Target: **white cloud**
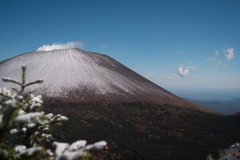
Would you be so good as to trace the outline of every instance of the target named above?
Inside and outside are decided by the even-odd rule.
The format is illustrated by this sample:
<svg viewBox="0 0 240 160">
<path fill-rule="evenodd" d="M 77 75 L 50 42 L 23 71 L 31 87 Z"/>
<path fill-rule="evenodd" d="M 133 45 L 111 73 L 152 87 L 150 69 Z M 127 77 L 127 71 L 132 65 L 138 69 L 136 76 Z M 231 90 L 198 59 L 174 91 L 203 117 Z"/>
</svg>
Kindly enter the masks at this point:
<svg viewBox="0 0 240 160">
<path fill-rule="evenodd" d="M 186 67 L 185 70 L 183 64 L 180 64 L 179 68 L 177 69 L 177 73 L 181 76 L 183 77 L 184 76 L 188 74 L 189 74 L 190 70 L 190 67 Z"/>
<path fill-rule="evenodd" d="M 223 65 L 222 63 L 224 63 L 224 59 L 223 59 L 218 55 L 220 55 L 218 51 L 215 51 L 214 54 L 215 55 L 205 60 L 208 61 L 214 61 L 216 69 L 217 68 L 221 68 L 221 69 L 226 67 L 228 65 L 226 64 Z M 226 58 L 225 60 L 230 60 L 234 58 L 234 49 L 232 48 L 228 48 L 226 51 L 224 48 L 224 54 Z"/>
<path fill-rule="evenodd" d="M 233 54 L 234 50 L 233 48 L 229 48 L 226 50 L 224 50 L 225 54 L 224 55 L 226 56 L 226 60 L 230 60 L 234 58 L 234 52 Z"/>
<path fill-rule="evenodd" d="M 213 61 L 218 59 L 216 57 L 212 57 L 205 60 L 208 61 Z"/>
<path fill-rule="evenodd" d="M 161 80 L 172 80 L 174 78 L 172 77 L 168 76 L 170 77 L 159 77 L 156 79 Z"/>
<path fill-rule="evenodd" d="M 186 66 L 185 68 L 183 64 L 180 64 L 179 68 L 177 70 L 177 74 L 182 77 L 188 75 L 192 69 L 192 71 L 198 70 L 198 67 L 196 66 Z"/>
<path fill-rule="evenodd" d="M 218 51 L 215 51 L 214 54 L 216 56 L 211 57 L 205 60 L 208 61 L 214 61 L 218 59 L 217 56 L 219 55 Z"/>
<path fill-rule="evenodd" d="M 43 45 L 43 46 L 38 48 L 37 51 L 48 51 L 62 49 L 72 48 L 81 47 L 83 46 L 83 42 L 77 41 L 75 42 L 71 41 L 73 42 L 69 42 L 64 44 L 58 43 L 54 43 L 51 45 Z"/>
<path fill-rule="evenodd" d="M 193 71 L 198 70 L 198 67 L 196 66 L 190 66 L 190 67 Z"/>
</svg>

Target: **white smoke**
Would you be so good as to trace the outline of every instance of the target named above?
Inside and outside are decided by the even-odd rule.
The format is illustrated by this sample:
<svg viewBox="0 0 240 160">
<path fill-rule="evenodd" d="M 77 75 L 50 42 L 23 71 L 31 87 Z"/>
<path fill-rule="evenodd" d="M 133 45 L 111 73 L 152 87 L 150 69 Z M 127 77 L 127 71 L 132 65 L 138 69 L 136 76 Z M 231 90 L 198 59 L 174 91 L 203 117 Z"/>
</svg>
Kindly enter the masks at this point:
<svg viewBox="0 0 240 160">
<path fill-rule="evenodd" d="M 56 50 L 63 49 L 72 48 L 81 47 L 83 46 L 83 42 L 77 41 L 75 42 L 71 41 L 73 42 L 69 42 L 64 44 L 58 43 L 54 43 L 51 45 L 43 45 L 43 46 L 38 48 L 37 51 L 47 51 Z"/>
<path fill-rule="evenodd" d="M 180 64 L 179 68 L 177 70 L 178 75 L 182 77 L 188 75 L 192 69 L 192 71 L 198 70 L 198 67 L 196 66 L 186 66 L 185 68 L 183 64 Z"/>
<path fill-rule="evenodd" d="M 234 52 L 233 54 L 234 50 L 233 48 L 228 48 L 230 49 L 224 50 L 225 54 L 224 55 L 226 56 L 226 60 L 230 60 L 234 58 Z"/>
</svg>

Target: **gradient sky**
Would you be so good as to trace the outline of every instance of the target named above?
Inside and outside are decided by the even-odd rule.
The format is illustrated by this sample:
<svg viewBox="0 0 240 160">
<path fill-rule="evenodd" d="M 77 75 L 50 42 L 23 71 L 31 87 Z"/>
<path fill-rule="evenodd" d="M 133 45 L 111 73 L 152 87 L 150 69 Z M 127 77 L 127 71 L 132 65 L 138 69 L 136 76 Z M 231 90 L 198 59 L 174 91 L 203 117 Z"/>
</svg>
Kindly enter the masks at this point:
<svg viewBox="0 0 240 160">
<path fill-rule="evenodd" d="M 148 0 L 80 0 L 76 1 L 70 0 L 33 0 L 29 1 L 25 0 L 21 1 L 17 0 L 0 0 L 0 61 L 13 57 L 20 54 L 36 50 L 44 45 L 50 45 L 45 47 L 58 46 L 69 47 L 73 46 L 86 50 L 108 55 L 138 73 L 166 89 L 171 91 L 191 89 L 195 91 L 207 89 L 232 90 L 240 90 L 240 0 L 192 0 L 186 1 Z"/>
</svg>

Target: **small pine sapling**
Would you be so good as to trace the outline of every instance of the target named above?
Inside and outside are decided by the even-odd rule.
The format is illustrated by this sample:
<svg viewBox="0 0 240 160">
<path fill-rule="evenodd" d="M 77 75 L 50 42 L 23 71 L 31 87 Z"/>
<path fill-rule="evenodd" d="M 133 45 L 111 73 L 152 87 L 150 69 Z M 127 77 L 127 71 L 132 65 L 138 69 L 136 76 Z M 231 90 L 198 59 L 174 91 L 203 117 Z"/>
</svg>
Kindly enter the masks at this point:
<svg viewBox="0 0 240 160">
<path fill-rule="evenodd" d="M 15 92 L 5 89 L 7 88 L 0 89 L 0 95 L 2 98 L 0 104 L 0 159 L 10 159 L 14 160 L 29 159 L 39 159 L 70 160 L 89 159 L 90 155 L 90 151 L 96 151 L 104 149 L 107 149 L 107 142 L 103 141 L 97 142 L 91 145 L 87 145 L 87 141 L 81 140 L 75 142 L 71 144 L 58 142 L 53 142 L 54 151 L 47 150 L 43 147 L 42 143 L 47 141 L 51 142 L 52 135 L 49 133 L 50 129 L 50 125 L 59 125 L 61 126 L 63 122 L 68 121 L 68 118 L 59 114 L 55 115 L 51 113 L 46 114 L 42 111 L 42 107 L 43 101 L 41 95 L 35 96 L 31 93 L 24 93 L 25 87 L 35 84 L 39 84 L 43 83 L 43 80 L 39 80 L 25 84 L 26 66 L 22 66 L 22 82 L 11 78 L 3 78 L 3 82 L 9 82 L 14 83 L 20 85 L 21 89 L 13 88 Z"/>
</svg>

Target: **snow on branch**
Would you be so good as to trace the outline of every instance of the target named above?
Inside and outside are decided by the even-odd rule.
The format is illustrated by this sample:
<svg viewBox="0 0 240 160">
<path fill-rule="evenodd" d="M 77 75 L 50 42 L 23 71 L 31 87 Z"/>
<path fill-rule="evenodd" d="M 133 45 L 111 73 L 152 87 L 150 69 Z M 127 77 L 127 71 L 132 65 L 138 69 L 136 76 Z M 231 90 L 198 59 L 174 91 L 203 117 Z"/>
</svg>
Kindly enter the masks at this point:
<svg viewBox="0 0 240 160">
<path fill-rule="evenodd" d="M 16 93 L 6 89 L 6 88 L 0 89 L 0 96 L 4 97 L 0 102 L 0 149 L 1 153 L 5 153 L 4 155 L 0 154 L 0 159 L 16 159 L 20 160 L 31 159 L 41 159 L 68 160 L 89 159 L 90 155 L 90 151 L 97 151 L 105 149 L 108 149 L 107 142 L 105 141 L 96 142 L 96 143 L 88 145 L 86 140 L 79 140 L 75 142 L 70 145 L 68 143 L 54 142 L 53 144 L 54 150 L 47 150 L 42 146 L 42 142 L 50 141 L 53 136 L 49 133 L 51 125 L 62 125 L 63 122 L 68 121 L 67 117 L 60 114 L 55 115 L 52 113 L 45 114 L 42 110 L 42 106 L 43 102 L 41 95 L 35 96 L 30 93 L 22 94 L 25 87 L 38 83 L 43 83 L 43 80 L 39 80 L 25 84 L 26 65 L 21 68 L 23 72 L 22 77 L 22 83 L 14 79 L 10 78 L 3 78 L 3 82 L 11 82 L 17 84 L 21 86 L 21 91 L 14 89 Z M 14 135 L 14 139 L 5 139 L 12 136 L 9 135 Z M 20 141 L 23 144 L 19 144 Z"/>
<path fill-rule="evenodd" d="M 44 112 L 36 112 L 34 113 L 29 113 L 24 115 L 20 115 L 16 117 L 13 121 L 13 124 L 11 125 L 18 127 L 24 127 L 28 125 L 29 123 L 42 124 L 44 123 Z"/>
<path fill-rule="evenodd" d="M 10 78 L 3 78 L 1 79 L 5 82 L 10 82 L 15 83 L 19 85 L 21 85 L 21 82 L 17 80 Z"/>
<path fill-rule="evenodd" d="M 69 147 L 69 144 L 67 143 L 63 143 L 55 142 L 54 141 L 53 146 L 56 147 L 55 154 L 55 158 L 56 160 L 60 159 L 71 160 L 75 160 L 88 156 L 90 156 L 88 151 L 97 151 L 105 149 L 108 149 L 107 144 L 107 142 L 105 141 L 96 142 L 96 143 L 89 145 L 87 145 L 87 141 L 83 140 L 82 140 L 72 143 Z"/>
<path fill-rule="evenodd" d="M 30 86 L 28 85 L 39 84 L 43 83 L 43 80 L 38 80 L 31 82 L 30 82 L 26 84 L 25 83 L 26 79 L 25 81 L 26 67 L 27 66 L 22 66 L 22 84 L 20 81 L 10 78 L 3 78 L 1 79 L 5 82 L 11 82 L 17 84 L 21 86 L 21 92 L 23 92 L 25 87 Z M 12 88 L 16 91 L 18 91 L 18 89 L 14 88 Z"/>
<path fill-rule="evenodd" d="M 78 141 L 77 141 L 73 143 L 68 147 L 68 151 L 75 151 L 80 149 L 86 146 L 87 145 L 87 141 L 85 140 L 80 140 Z"/>
</svg>

